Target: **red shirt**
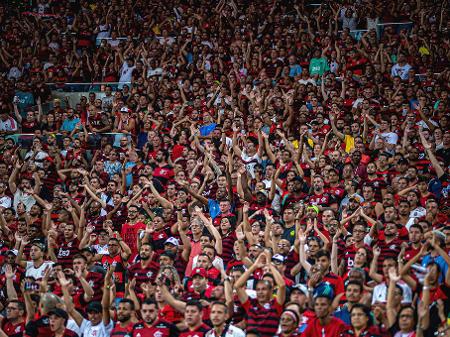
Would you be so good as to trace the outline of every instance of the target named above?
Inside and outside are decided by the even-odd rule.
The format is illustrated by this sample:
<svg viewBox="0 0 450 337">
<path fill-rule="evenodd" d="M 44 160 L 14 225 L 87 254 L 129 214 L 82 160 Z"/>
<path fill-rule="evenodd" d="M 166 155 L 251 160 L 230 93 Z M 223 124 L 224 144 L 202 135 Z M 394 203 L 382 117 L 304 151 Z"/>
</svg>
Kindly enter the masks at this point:
<svg viewBox="0 0 450 337">
<path fill-rule="evenodd" d="M 330 283 L 331 287 L 332 286 L 335 293 L 335 296 L 344 292 L 344 284 L 341 276 L 335 274 L 330 272 L 331 273 L 329 273 L 323 277 L 323 281 Z"/>
<path fill-rule="evenodd" d="M 202 337 L 211 329 L 209 326 L 203 323 L 202 324 L 202 325 L 193 330 L 191 330 L 188 328 L 185 329 L 180 331 L 179 337 L 194 337 L 192 336 Z"/>
<path fill-rule="evenodd" d="M 341 336 L 339 335 L 346 330 L 346 326 L 339 318 L 331 317 L 330 321 L 326 326 L 322 326 L 319 319 L 316 317 L 309 321 L 306 329 L 303 334 L 303 337 L 332 337 Z"/>
<path fill-rule="evenodd" d="M 8 337 L 22 337 L 25 330 L 25 322 L 19 323 L 14 325 L 9 321 L 5 318 L 2 322 L 2 329 Z"/>
<path fill-rule="evenodd" d="M 136 255 L 138 252 L 137 244 L 137 240 L 138 234 L 140 230 L 145 230 L 146 226 L 143 222 L 138 222 L 133 225 L 128 223 L 123 224 L 121 232 L 121 236 L 124 241 L 130 248 L 132 252 L 132 256 Z"/>
</svg>

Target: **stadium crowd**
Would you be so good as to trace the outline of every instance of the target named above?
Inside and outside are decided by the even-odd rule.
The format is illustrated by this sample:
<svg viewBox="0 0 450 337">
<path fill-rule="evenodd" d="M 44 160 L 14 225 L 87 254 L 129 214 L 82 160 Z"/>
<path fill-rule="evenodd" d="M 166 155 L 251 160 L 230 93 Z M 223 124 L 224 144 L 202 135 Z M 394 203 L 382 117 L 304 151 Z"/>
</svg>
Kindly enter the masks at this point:
<svg viewBox="0 0 450 337">
<path fill-rule="evenodd" d="M 323 1 L 315 6 L 300 0 L 203 0 L 125 0 L 21 1 L 0 2 L 0 249 L 0 337 L 101 337 L 112 336 L 147 337 L 257 337 L 415 337 L 450 336 L 450 239 L 449 206 L 450 142 L 449 119 L 450 51 L 448 1 L 424 0 L 385 1 L 361 0 Z M 103 82 L 102 92 L 92 90 L 75 103 L 53 98 L 52 87 L 60 94 L 74 89 L 65 83 L 92 83 Z"/>
</svg>

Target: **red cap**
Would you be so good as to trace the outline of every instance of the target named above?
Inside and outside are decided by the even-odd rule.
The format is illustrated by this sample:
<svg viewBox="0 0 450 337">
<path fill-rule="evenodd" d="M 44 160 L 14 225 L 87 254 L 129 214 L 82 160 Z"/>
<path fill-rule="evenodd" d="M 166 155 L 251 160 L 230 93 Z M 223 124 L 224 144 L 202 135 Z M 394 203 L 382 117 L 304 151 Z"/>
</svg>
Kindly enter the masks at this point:
<svg viewBox="0 0 450 337">
<path fill-rule="evenodd" d="M 196 277 L 194 276 L 199 275 L 205 278 L 207 277 L 207 273 L 205 269 L 203 268 L 196 268 L 193 270 L 192 277 Z"/>
</svg>

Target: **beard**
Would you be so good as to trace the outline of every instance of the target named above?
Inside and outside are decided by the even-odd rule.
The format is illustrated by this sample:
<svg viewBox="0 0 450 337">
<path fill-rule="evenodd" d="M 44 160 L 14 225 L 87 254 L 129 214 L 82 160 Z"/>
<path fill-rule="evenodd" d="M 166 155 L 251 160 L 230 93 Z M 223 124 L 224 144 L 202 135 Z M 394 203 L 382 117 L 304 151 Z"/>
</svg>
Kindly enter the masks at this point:
<svg viewBox="0 0 450 337">
<path fill-rule="evenodd" d="M 131 316 L 119 316 L 118 319 L 119 322 L 123 323 L 129 320 L 130 320 Z"/>
</svg>

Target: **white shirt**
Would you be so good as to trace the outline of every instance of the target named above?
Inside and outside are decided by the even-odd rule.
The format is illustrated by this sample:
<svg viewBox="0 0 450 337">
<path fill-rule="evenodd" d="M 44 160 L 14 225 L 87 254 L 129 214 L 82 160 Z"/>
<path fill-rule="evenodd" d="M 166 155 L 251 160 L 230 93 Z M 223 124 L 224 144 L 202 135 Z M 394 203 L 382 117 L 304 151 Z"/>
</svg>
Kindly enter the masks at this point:
<svg viewBox="0 0 450 337">
<path fill-rule="evenodd" d="M 212 263 L 212 266 L 219 270 L 223 269 L 224 267 L 224 263 L 222 259 L 220 257 L 216 256 Z M 198 267 L 196 266 L 199 254 L 193 258 L 193 268 L 194 268 Z"/>
<path fill-rule="evenodd" d="M 9 117 L 4 121 L 0 119 L 0 131 L 17 131 L 17 122 L 11 117 Z"/>
<path fill-rule="evenodd" d="M 27 212 L 29 212 L 31 208 L 36 202 L 32 195 L 24 192 L 18 188 L 14 194 L 14 203 L 13 203 L 15 211 L 17 212 L 17 207 L 20 202 L 22 202 L 25 206 Z"/>
<path fill-rule="evenodd" d="M 109 253 L 108 248 L 108 244 L 102 246 L 98 244 L 91 246 L 96 249 L 97 253 L 97 254 L 102 255 L 108 255 Z"/>
<path fill-rule="evenodd" d="M 165 38 L 161 36 L 162 37 L 156 37 L 156 38 L 159 42 L 162 45 L 166 44 L 170 46 L 171 45 L 175 42 L 175 39 L 172 37 L 167 37 Z"/>
<path fill-rule="evenodd" d="M 19 68 L 15 67 L 11 67 L 8 74 L 8 79 L 10 80 L 14 78 L 16 80 L 22 76 L 22 73 Z"/>
<path fill-rule="evenodd" d="M 381 283 L 374 287 L 372 299 L 372 305 L 377 302 L 386 303 L 387 301 L 387 287 L 385 282 Z M 401 304 L 412 303 L 412 291 L 410 287 L 404 282 L 400 280 L 397 284 L 403 289 L 402 302 L 401 300 Z"/>
<path fill-rule="evenodd" d="M 391 77 L 398 76 L 403 80 L 407 80 L 409 77 L 409 70 L 411 69 L 411 65 L 407 64 L 400 66 L 398 63 L 394 65 L 391 70 Z"/>
<path fill-rule="evenodd" d="M 48 157 L 49 157 L 48 153 L 45 152 L 41 150 L 36 154 L 34 161 L 35 165 L 41 168 L 43 168 L 43 161 Z M 26 160 L 32 157 L 34 153 L 34 151 L 32 150 L 25 155 L 25 160 Z"/>
<path fill-rule="evenodd" d="M 381 133 L 381 134 L 376 136 L 376 139 L 377 141 L 380 136 L 386 143 L 396 145 L 398 140 L 398 136 L 396 133 L 390 132 L 384 132 L 386 133 Z"/>
<path fill-rule="evenodd" d="M 132 77 L 132 73 L 135 68 L 135 66 L 128 66 L 128 65 L 127 61 L 125 61 L 122 66 L 120 70 L 120 78 L 119 82 L 123 83 L 124 82 L 131 82 Z"/>
<path fill-rule="evenodd" d="M 42 265 L 40 267 L 36 268 L 35 269 L 34 265 L 32 261 L 27 261 L 26 264 L 26 277 L 32 277 L 37 280 L 42 279 L 44 276 L 45 270 L 47 267 L 51 267 L 54 263 L 51 261 L 44 261 Z"/>
<path fill-rule="evenodd" d="M 243 330 L 232 325 L 229 325 L 228 329 L 225 334 L 224 336 L 227 337 L 244 337 L 246 336 Z M 210 329 L 205 335 L 205 337 L 220 337 L 218 334 L 217 336 L 214 329 Z M 222 335 L 223 337 L 223 332 Z"/>
<path fill-rule="evenodd" d="M 80 331 L 84 332 L 83 333 L 83 337 L 109 337 L 113 328 L 113 322 L 111 319 L 109 323 L 106 327 L 102 320 L 98 325 L 93 326 L 91 322 L 92 321 L 86 320 L 88 319 L 83 319 L 83 321 L 80 327 Z"/>
<path fill-rule="evenodd" d="M 12 199 L 8 196 L 4 195 L 6 196 L 1 197 L 0 200 L 0 207 L 6 208 L 10 208 L 11 206 Z"/>
<path fill-rule="evenodd" d="M 242 160 L 245 164 L 247 172 L 250 174 L 252 178 L 255 178 L 255 167 L 256 165 L 261 163 L 262 161 L 258 154 L 259 153 L 256 153 L 252 156 L 251 157 L 247 155 L 248 154 L 244 151 L 242 151 L 241 154 L 241 158 Z"/>
</svg>

